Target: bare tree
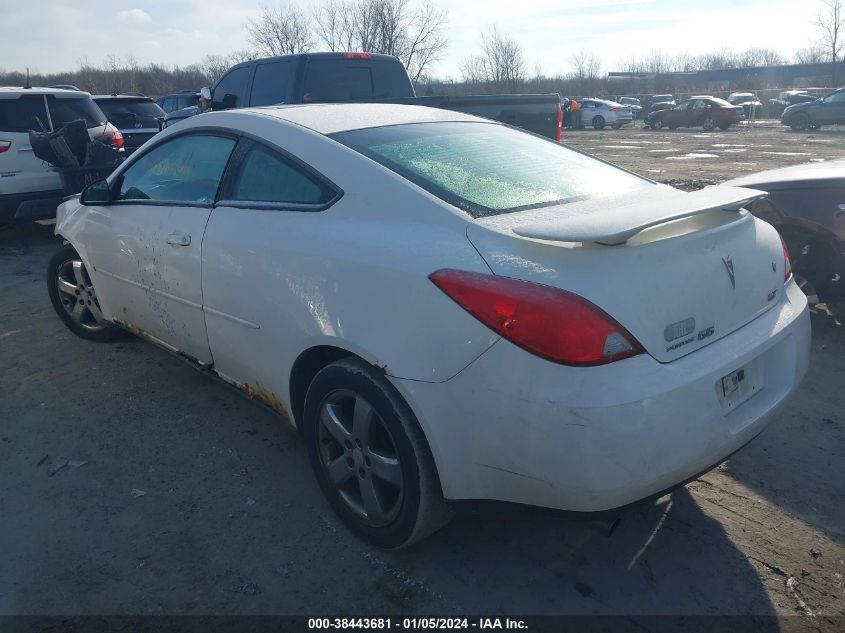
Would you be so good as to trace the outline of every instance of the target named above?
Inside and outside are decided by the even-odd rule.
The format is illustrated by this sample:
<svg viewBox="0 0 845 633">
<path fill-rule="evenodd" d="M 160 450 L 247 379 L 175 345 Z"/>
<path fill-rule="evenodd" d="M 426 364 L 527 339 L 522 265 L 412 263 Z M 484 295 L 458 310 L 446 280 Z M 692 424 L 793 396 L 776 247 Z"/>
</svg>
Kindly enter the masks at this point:
<svg viewBox="0 0 845 633">
<path fill-rule="evenodd" d="M 480 57 L 467 59 L 462 63 L 461 68 L 464 75 L 476 75 L 480 72 L 483 81 L 489 83 L 494 90 L 499 91 L 505 90 L 514 92 L 523 84 L 526 74 L 526 63 L 521 46 L 513 39 L 499 32 L 497 27 L 493 25 L 487 33 L 483 34 L 481 43 L 482 53 Z"/>
<path fill-rule="evenodd" d="M 837 85 L 837 60 L 843 46 L 843 39 L 845 28 L 845 8 L 842 0 L 823 0 L 826 8 L 818 14 L 816 23 L 821 33 L 821 43 L 829 51 L 831 64 L 832 85 Z"/>
<path fill-rule="evenodd" d="M 405 65 L 414 84 L 418 82 L 428 68 L 442 57 L 448 47 L 448 39 L 446 33 L 448 15 L 446 11 L 436 6 L 431 1 L 427 0 L 422 6 L 412 17 L 405 38 L 405 46 L 400 57 Z"/>
<path fill-rule="evenodd" d="M 483 58 L 479 56 L 471 56 L 461 62 L 460 69 L 462 81 L 466 83 L 475 85 L 483 83 L 487 80 L 486 76 L 485 65 Z"/>
<path fill-rule="evenodd" d="M 313 44 L 312 36 L 307 15 L 297 6 L 288 4 L 272 9 L 262 5 L 260 17 L 248 20 L 246 26 L 250 43 L 263 55 L 273 56 L 306 52 L 312 48 Z"/>
<path fill-rule="evenodd" d="M 406 67 L 412 80 L 416 84 L 430 66 L 442 57 L 448 45 L 446 33 L 447 12 L 427 0 L 417 9 L 412 9 L 408 0 L 327 0 L 313 9 L 314 28 L 317 38 L 331 51 L 359 51 L 388 54 L 398 57 Z"/>
<path fill-rule="evenodd" d="M 801 64 L 818 64 L 830 61 L 827 50 L 818 46 L 811 46 L 797 50 L 793 59 L 794 63 Z"/>
</svg>

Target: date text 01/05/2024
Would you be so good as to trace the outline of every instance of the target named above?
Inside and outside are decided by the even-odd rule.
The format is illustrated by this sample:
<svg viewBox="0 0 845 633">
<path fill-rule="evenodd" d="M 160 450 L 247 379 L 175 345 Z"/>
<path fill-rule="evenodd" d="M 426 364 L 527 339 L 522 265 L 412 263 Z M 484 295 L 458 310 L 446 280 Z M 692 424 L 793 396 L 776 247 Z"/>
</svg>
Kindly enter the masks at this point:
<svg viewBox="0 0 845 633">
<path fill-rule="evenodd" d="M 386 631 L 397 630 L 408 630 L 412 631 L 421 630 L 471 629 L 488 630 L 523 630 L 528 627 L 523 620 L 507 618 L 480 618 L 476 619 L 462 618 L 448 618 L 423 617 L 398 619 L 386 618 L 309 618 L 308 623 L 308 629 L 315 630 L 323 629 L 330 630 L 382 630 Z"/>
</svg>

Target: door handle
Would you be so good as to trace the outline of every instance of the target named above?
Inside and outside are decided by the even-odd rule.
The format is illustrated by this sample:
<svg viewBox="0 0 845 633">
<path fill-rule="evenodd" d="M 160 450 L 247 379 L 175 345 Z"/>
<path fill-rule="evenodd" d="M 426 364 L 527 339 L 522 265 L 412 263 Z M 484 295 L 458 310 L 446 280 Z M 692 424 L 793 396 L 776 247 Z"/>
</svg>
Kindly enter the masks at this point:
<svg viewBox="0 0 845 633">
<path fill-rule="evenodd" d="M 181 246 L 187 246 L 191 244 L 191 236 L 186 234 L 178 233 L 171 233 L 167 238 L 167 243 L 172 245 Z"/>
</svg>

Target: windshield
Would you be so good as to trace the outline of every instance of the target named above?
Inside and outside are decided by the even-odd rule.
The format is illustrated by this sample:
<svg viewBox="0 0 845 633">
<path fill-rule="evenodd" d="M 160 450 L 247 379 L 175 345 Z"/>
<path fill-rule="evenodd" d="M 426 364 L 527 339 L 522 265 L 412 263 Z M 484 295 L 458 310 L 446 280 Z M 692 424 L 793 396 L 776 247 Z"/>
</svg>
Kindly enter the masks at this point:
<svg viewBox="0 0 845 633">
<path fill-rule="evenodd" d="M 639 105 L 639 99 L 627 97 L 623 97 L 620 99 L 620 103 L 626 105 Z"/>
<path fill-rule="evenodd" d="M 333 139 L 371 158 L 449 203 L 468 212 L 474 217 L 480 217 L 616 194 L 651 185 L 648 181 L 551 141 L 497 124 L 466 122 L 439 122 L 400 125 L 349 131 L 332 135 Z"/>
<path fill-rule="evenodd" d="M 152 101 L 144 100 L 120 100 L 110 99 L 108 100 L 98 100 L 97 103 L 109 120 L 121 124 L 131 123 L 144 120 L 157 119 L 166 115 L 161 108 Z"/>
<path fill-rule="evenodd" d="M 671 95 L 656 95 L 652 97 L 652 101 L 655 103 L 660 103 L 669 102 L 673 100 Z"/>
</svg>

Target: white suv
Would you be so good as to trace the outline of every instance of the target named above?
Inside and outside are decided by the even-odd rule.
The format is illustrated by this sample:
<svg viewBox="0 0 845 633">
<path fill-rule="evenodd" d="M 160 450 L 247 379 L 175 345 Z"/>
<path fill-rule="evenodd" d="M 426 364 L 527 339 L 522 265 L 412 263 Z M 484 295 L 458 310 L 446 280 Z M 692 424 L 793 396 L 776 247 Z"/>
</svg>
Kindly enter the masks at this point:
<svg viewBox="0 0 845 633">
<path fill-rule="evenodd" d="M 105 116 L 87 92 L 48 88 L 0 87 L 0 224 L 21 219 L 38 219 L 54 217 L 56 207 L 64 196 L 59 175 L 55 167 L 35 156 L 29 141 L 29 130 L 50 132 L 74 120 L 82 119 L 86 121 L 90 138 L 98 139 L 119 149 L 123 143 L 123 138 L 114 126 L 108 123 Z"/>
</svg>

